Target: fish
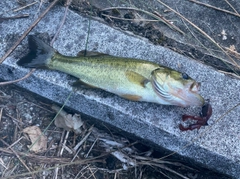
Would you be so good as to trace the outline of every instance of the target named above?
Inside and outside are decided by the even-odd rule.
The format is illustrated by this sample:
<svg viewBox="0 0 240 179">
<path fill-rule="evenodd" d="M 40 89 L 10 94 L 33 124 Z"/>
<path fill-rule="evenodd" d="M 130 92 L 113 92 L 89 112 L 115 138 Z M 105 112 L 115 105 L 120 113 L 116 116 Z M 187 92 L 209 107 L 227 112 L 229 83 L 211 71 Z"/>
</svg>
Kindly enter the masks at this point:
<svg viewBox="0 0 240 179">
<path fill-rule="evenodd" d="M 149 61 L 140 59 L 119 57 L 97 52 L 87 51 L 85 55 L 82 53 L 75 57 L 67 56 L 63 55 L 34 35 L 29 35 L 28 39 L 29 51 L 27 54 L 18 60 L 17 64 L 25 68 L 40 68 L 60 71 L 76 77 L 78 79 L 75 85 L 78 84 L 84 87 L 98 88 L 117 95 L 123 98 L 134 101 L 141 101 L 155 103 L 165 105 L 172 105 L 184 107 L 193 106 L 204 106 L 204 98 L 199 93 L 200 83 L 197 82 L 185 73 L 182 73 L 165 66 Z"/>
</svg>

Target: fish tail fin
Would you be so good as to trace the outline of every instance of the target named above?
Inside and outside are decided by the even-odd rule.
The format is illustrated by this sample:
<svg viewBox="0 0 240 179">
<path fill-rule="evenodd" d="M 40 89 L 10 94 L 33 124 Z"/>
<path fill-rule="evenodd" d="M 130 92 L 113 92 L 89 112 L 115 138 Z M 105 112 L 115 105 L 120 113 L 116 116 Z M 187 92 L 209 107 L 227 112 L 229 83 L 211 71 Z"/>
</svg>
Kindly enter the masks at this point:
<svg viewBox="0 0 240 179">
<path fill-rule="evenodd" d="M 28 37 L 29 53 L 20 59 L 17 63 L 20 67 L 21 66 L 29 68 L 47 68 L 50 61 L 55 52 L 55 50 L 47 44 L 38 38 L 32 35 L 31 35 Z"/>
</svg>

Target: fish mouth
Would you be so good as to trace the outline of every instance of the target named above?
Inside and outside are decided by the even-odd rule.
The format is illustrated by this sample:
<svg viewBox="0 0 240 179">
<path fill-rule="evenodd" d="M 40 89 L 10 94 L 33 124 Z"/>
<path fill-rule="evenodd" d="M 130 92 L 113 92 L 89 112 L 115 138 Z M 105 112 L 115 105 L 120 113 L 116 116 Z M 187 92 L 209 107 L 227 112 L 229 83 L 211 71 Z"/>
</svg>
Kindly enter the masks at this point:
<svg viewBox="0 0 240 179">
<path fill-rule="evenodd" d="M 198 93 L 199 89 L 200 89 L 201 83 L 195 82 L 193 83 L 192 83 L 189 90 L 194 93 Z"/>
<path fill-rule="evenodd" d="M 184 107 L 191 106 L 203 106 L 205 102 L 204 98 L 200 95 L 197 93 L 195 93 L 187 99 L 186 98 L 183 105 Z"/>
<path fill-rule="evenodd" d="M 184 89 L 179 91 L 182 91 L 179 93 L 171 93 L 179 100 L 176 100 L 176 104 L 183 107 L 194 106 L 203 106 L 205 102 L 204 98 L 199 94 L 198 94 L 201 84 L 202 83 L 194 82 L 193 82 L 188 89 L 184 90 Z"/>
<path fill-rule="evenodd" d="M 193 105 L 198 106 L 203 106 L 205 102 L 204 98 L 199 94 L 198 93 L 200 89 L 201 85 L 201 83 L 195 82 L 193 83 L 192 83 L 189 89 L 189 91 L 190 93 L 186 95 L 185 102 L 187 106 Z"/>
</svg>

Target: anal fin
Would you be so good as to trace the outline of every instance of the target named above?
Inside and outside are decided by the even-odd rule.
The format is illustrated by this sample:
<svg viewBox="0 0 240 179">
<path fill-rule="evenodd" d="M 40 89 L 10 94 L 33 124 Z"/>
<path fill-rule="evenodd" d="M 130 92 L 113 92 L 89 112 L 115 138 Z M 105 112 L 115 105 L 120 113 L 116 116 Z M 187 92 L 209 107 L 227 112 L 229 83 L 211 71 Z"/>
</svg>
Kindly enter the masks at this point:
<svg viewBox="0 0 240 179">
<path fill-rule="evenodd" d="M 121 97 L 132 101 L 139 101 L 142 97 L 137 95 L 125 94 L 123 95 L 121 95 Z"/>
<path fill-rule="evenodd" d="M 98 87 L 88 84 L 84 82 L 79 79 L 80 80 L 78 80 L 71 84 L 72 86 L 78 88 L 78 87 L 81 88 L 98 88 Z"/>
</svg>

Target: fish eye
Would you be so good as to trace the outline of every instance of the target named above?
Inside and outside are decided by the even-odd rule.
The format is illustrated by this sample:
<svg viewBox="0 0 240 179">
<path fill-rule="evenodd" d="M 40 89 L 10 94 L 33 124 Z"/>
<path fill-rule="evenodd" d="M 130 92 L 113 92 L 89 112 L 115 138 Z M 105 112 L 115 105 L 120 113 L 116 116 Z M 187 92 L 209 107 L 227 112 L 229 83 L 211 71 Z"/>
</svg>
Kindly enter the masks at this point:
<svg viewBox="0 0 240 179">
<path fill-rule="evenodd" d="M 186 73 L 182 73 L 182 78 L 187 80 L 188 78 L 189 80 L 189 77 Z"/>
</svg>

